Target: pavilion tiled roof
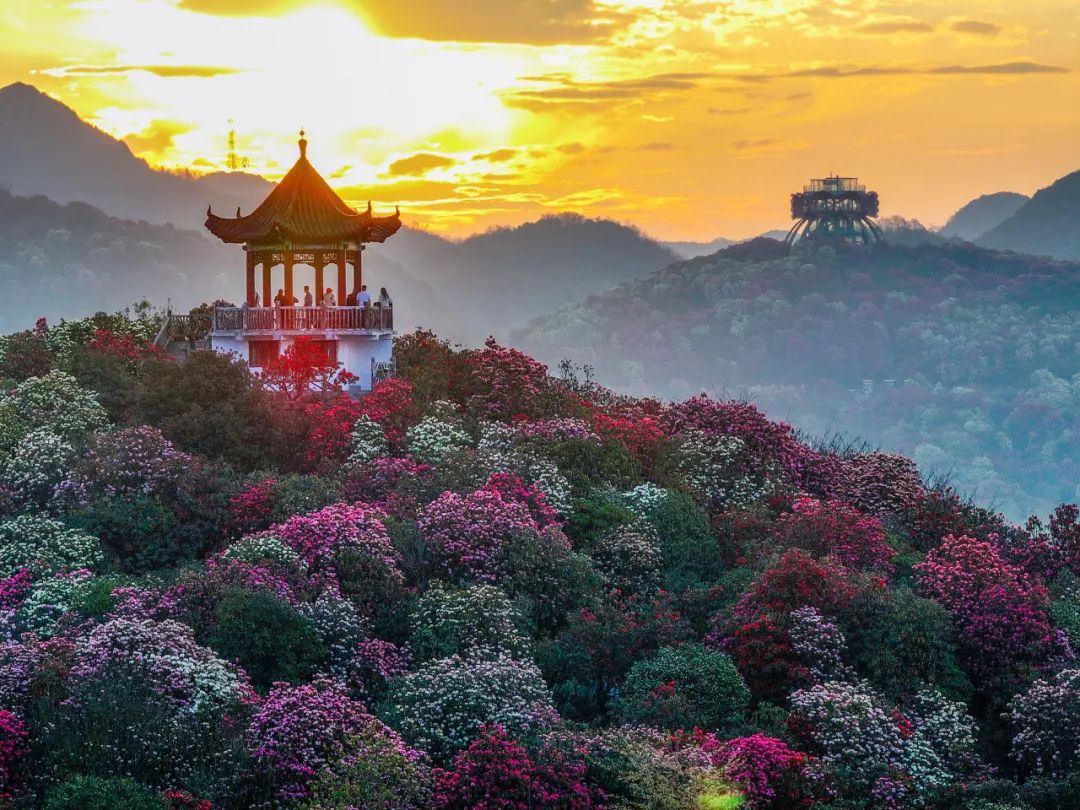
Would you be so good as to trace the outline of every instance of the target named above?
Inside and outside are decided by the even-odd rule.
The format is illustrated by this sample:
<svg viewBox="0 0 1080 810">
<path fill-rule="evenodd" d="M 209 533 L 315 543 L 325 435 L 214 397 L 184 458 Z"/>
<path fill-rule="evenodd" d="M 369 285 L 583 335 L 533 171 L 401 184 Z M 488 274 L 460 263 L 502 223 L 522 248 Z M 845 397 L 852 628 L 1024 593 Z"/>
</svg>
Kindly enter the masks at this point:
<svg viewBox="0 0 1080 810">
<path fill-rule="evenodd" d="M 230 218 L 217 216 L 208 208 L 205 226 L 212 233 L 226 243 L 323 244 L 344 242 L 382 242 L 397 232 L 401 225 L 399 212 L 383 217 L 373 216 L 370 203 L 366 211 L 357 211 L 348 206 L 330 187 L 306 158 L 306 140 L 300 139 L 300 158 L 256 210 L 247 215 Z"/>
</svg>

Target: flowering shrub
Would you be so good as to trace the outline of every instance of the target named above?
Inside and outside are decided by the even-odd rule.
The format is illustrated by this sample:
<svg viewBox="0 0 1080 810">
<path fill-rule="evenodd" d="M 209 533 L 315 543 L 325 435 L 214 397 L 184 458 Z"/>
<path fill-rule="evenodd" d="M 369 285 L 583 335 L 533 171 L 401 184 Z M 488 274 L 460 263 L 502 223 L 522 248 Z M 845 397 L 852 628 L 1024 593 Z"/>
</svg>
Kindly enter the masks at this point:
<svg viewBox="0 0 1080 810">
<path fill-rule="evenodd" d="M 560 471 L 557 463 L 527 447 L 513 446 L 511 431 L 493 430 L 489 423 L 483 423 L 482 434 L 477 460 L 490 479 L 497 476 L 503 480 L 518 478 L 526 485 L 534 488 L 543 494 L 546 503 L 558 515 L 565 515 L 570 511 L 572 498 L 570 483 Z"/>
<path fill-rule="evenodd" d="M 273 784 L 281 799 L 302 799 L 308 795 L 307 784 L 327 767 L 349 756 L 362 756 L 365 735 L 381 737 L 406 759 L 414 760 L 417 756 L 405 748 L 393 733 L 367 712 L 362 704 L 351 699 L 340 682 L 325 678 L 317 678 L 310 683 L 297 686 L 277 684 L 251 719 L 244 737 L 255 767 L 262 776 Z"/>
<path fill-rule="evenodd" d="M 74 446 L 50 430 L 45 428 L 32 431 L 23 436 L 16 446 L 0 466 L 0 483 L 14 493 L 18 502 L 28 509 L 36 509 L 46 506 L 53 494 L 55 488 L 68 476 L 73 465 L 77 452 Z"/>
<path fill-rule="evenodd" d="M 303 805 L 306 810 L 428 810 L 432 807 L 433 779 L 430 768 L 379 728 L 368 728 L 350 743 L 351 752 L 324 768 L 319 777 L 308 785 L 309 800 Z"/>
<path fill-rule="evenodd" d="M 352 427 L 350 437 L 351 443 L 350 464 L 359 465 L 368 463 L 389 453 L 389 449 L 383 428 L 370 417 L 367 413 L 363 413 L 357 418 Z"/>
<path fill-rule="evenodd" d="M 377 639 L 366 639 L 356 644 L 348 668 L 348 684 L 355 692 L 370 698 L 382 696 L 391 680 L 407 673 L 412 665 L 413 657 L 408 645 L 402 647 L 389 642 Z"/>
<path fill-rule="evenodd" d="M 731 436 L 711 435 L 698 431 L 689 431 L 680 435 L 677 445 L 677 471 L 687 485 L 716 507 L 721 508 L 732 508 L 750 505 L 764 498 L 772 489 L 767 477 L 752 477 L 745 472 L 743 461 L 746 446 L 742 439 Z"/>
<path fill-rule="evenodd" d="M 506 499 L 498 491 L 480 490 L 464 496 L 451 492 L 445 492 L 420 512 L 417 522 L 421 535 L 442 568 L 450 578 L 494 583 L 505 570 L 505 546 L 513 535 L 537 536 L 537 527 L 527 507 L 519 501 Z"/>
<path fill-rule="evenodd" d="M 582 762 L 570 760 L 557 749 L 545 751 L 540 761 L 534 761 L 522 745 L 509 737 L 500 726 L 487 726 L 482 729 L 479 737 L 455 756 L 452 770 L 437 770 L 436 775 L 435 806 L 444 810 L 471 810 L 476 807 L 491 810 L 530 810 L 535 807 L 554 808 L 561 810 L 589 810 L 603 806 L 604 794 L 584 782 L 586 767 Z"/>
<path fill-rule="evenodd" d="M 339 584 L 345 592 L 368 604 L 376 602 L 397 590 L 404 579 L 399 567 L 400 556 L 393 546 L 382 521 L 385 516 L 379 510 L 359 505 L 335 504 L 305 515 L 298 515 L 269 529 L 269 534 L 280 539 L 298 554 L 314 581 L 329 584 Z"/>
<path fill-rule="evenodd" d="M 494 723 L 516 735 L 549 723 L 554 714 L 550 696 L 538 669 L 529 661 L 515 660 L 502 651 L 479 648 L 466 655 L 435 660 L 392 682 L 383 714 L 407 741 L 426 751 L 437 761 L 444 762 L 475 738 L 484 724 Z"/>
<path fill-rule="evenodd" d="M 383 505 L 396 514 L 395 506 L 414 501 L 430 479 L 432 468 L 408 458 L 379 457 L 367 463 L 350 467 L 343 488 L 343 493 L 347 501 L 361 501 Z"/>
<path fill-rule="evenodd" d="M 1019 568 L 1004 560 L 993 544 L 965 536 L 950 536 L 943 539 L 941 546 L 930 553 L 925 562 L 915 566 L 920 574 L 920 584 L 924 592 L 945 606 L 957 624 L 972 671 L 989 683 L 1009 683 L 1012 679 L 1025 678 L 1029 669 L 1043 667 L 1054 661 L 1073 657 L 1063 633 L 1052 626 L 1047 612 L 1048 592 L 1042 584 Z"/>
<path fill-rule="evenodd" d="M 356 399 L 342 392 L 334 391 L 329 397 L 302 405 L 302 417 L 308 428 L 303 444 L 299 468 L 305 471 L 331 470 L 348 459 L 352 450 L 352 427 L 362 414 L 362 406 Z"/>
<path fill-rule="evenodd" d="M 30 750 L 27 743 L 28 731 L 26 725 L 18 716 L 7 710 L 0 708 L 0 797 L 8 798 L 21 783 L 20 762 Z"/>
<path fill-rule="evenodd" d="M 465 655 L 479 648 L 498 650 L 513 658 L 523 658 L 529 651 L 528 637 L 520 630 L 526 622 L 503 591 L 490 585 L 475 585 L 461 590 L 450 590 L 439 586 L 433 587 L 421 596 L 413 608 L 410 620 L 412 629 L 411 646 L 417 661 L 424 661 L 458 654 Z"/>
<path fill-rule="evenodd" d="M 1025 691 L 1018 694 L 1009 703 L 1007 716 L 1013 727 L 1010 755 L 1029 773 L 1046 775 L 1060 779 L 1073 771 L 1080 760 L 1080 670 L 1066 669 L 1056 674 L 1052 680 L 1038 680 Z"/>
<path fill-rule="evenodd" d="M 792 612 L 789 633 L 792 649 L 807 669 L 811 681 L 815 683 L 849 681 L 855 678 L 854 670 L 845 663 L 846 643 L 843 634 L 837 625 L 825 619 L 815 607 L 804 607 Z"/>
<path fill-rule="evenodd" d="M 656 531 L 646 522 L 614 529 L 601 539 L 592 556 L 613 587 L 630 592 L 644 592 L 655 589 L 659 584 L 661 576 L 662 556 Z"/>
<path fill-rule="evenodd" d="M 275 479 L 269 478 L 247 484 L 229 500 L 229 527 L 234 533 L 241 534 L 263 530 L 271 524 L 275 497 L 274 489 Z"/>
<path fill-rule="evenodd" d="M 816 556 L 832 555 L 847 565 L 888 574 L 892 572 L 891 558 L 896 554 L 889 544 L 881 521 L 840 502 L 823 502 L 804 497 L 796 499 L 791 512 L 780 515 L 773 528 L 775 542 L 782 548 L 796 547 L 806 549 Z"/>
<path fill-rule="evenodd" d="M 367 632 L 367 622 L 353 603 L 330 591 L 326 591 L 313 602 L 301 605 L 301 612 L 311 621 L 317 636 L 329 653 L 329 664 L 331 673 L 342 678 L 349 672 L 357 646 L 365 639 Z"/>
<path fill-rule="evenodd" d="M 652 483 L 646 482 L 622 494 L 622 500 L 631 511 L 640 518 L 646 519 L 653 515 L 658 508 L 669 498 L 669 491 Z"/>
<path fill-rule="evenodd" d="M 65 482 L 57 496 L 59 502 L 66 496 L 73 497 L 76 503 L 84 502 L 91 497 L 126 495 L 148 495 L 159 494 L 176 485 L 177 480 L 195 463 L 193 457 L 176 449 L 155 427 L 139 426 L 96 435 L 89 441 L 87 449 L 80 457 L 69 482 Z"/>
<path fill-rule="evenodd" d="M 915 463 L 905 457 L 891 453 L 873 452 L 853 455 L 843 459 L 833 496 L 846 501 L 862 511 L 882 518 L 900 514 L 916 506 L 926 493 Z"/>
<path fill-rule="evenodd" d="M 360 413 L 357 418 L 365 415 L 382 427 L 386 441 L 393 447 L 398 447 L 404 441 L 407 429 L 418 422 L 421 417 L 420 411 L 414 399 L 412 387 L 408 381 L 396 377 L 377 382 L 373 388 L 360 402 Z"/>
<path fill-rule="evenodd" d="M 177 622 L 117 618 L 98 626 L 75 642 L 75 661 L 66 678 L 67 697 L 59 706 L 54 720 L 39 730 L 53 767 L 63 770 L 76 768 L 139 778 L 146 783 L 161 786 L 184 780 L 194 772 L 218 774 L 232 770 L 229 716 L 242 712 L 251 699 L 250 689 L 240 673 L 194 641 L 191 629 Z"/>
<path fill-rule="evenodd" d="M 754 810 L 768 810 L 804 806 L 814 800 L 815 784 L 814 759 L 801 752 L 791 749 L 784 741 L 759 733 L 723 741 L 717 740 L 715 736 L 697 731 L 692 742 L 710 755 L 713 764 L 721 768 L 725 778 L 739 786 L 747 800 L 747 805 Z"/>
<path fill-rule="evenodd" d="M 450 456 L 471 446 L 471 438 L 454 420 L 438 416 L 428 415 L 406 431 L 406 447 L 409 455 L 419 462 L 433 464 L 446 459 Z"/>
<path fill-rule="evenodd" d="M 526 506 L 538 528 L 542 529 L 559 523 L 558 512 L 549 505 L 545 492 L 535 484 L 525 484 L 518 476 L 506 473 L 493 473 L 480 491 L 495 491 L 505 500 L 520 502 Z"/>
<path fill-rule="evenodd" d="M 44 638 L 52 634 L 60 617 L 75 608 L 89 592 L 92 576 L 91 572 L 84 569 L 78 569 L 68 572 L 61 572 L 51 577 L 36 581 L 16 615 L 17 622 L 20 628 Z"/>
<path fill-rule="evenodd" d="M 36 574 L 71 569 L 94 568 L 102 562 L 103 556 L 99 541 L 94 537 L 50 518 L 30 515 L 22 515 L 0 522 L 0 574 L 9 576 L 22 569 L 28 569 Z"/>
<path fill-rule="evenodd" d="M 856 795 L 867 789 L 883 806 L 900 807 L 920 806 L 933 800 L 956 782 L 985 777 L 986 769 L 975 753 L 976 742 L 974 721 L 967 715 L 963 704 L 949 701 L 936 692 L 924 691 L 916 695 L 906 713 L 890 708 L 865 682 L 847 683 L 829 682 L 792 694 L 793 725 L 823 750 L 823 760 L 831 766 L 845 788 Z"/>
<path fill-rule="evenodd" d="M 807 459 L 813 452 L 797 441 L 790 426 L 785 423 L 770 422 L 754 405 L 737 402 L 716 402 L 704 396 L 699 396 L 668 407 L 660 417 L 661 426 L 670 437 L 696 432 L 710 437 L 725 436 L 738 439 L 756 461 L 751 465 L 755 474 L 762 475 L 777 467 L 788 480 L 798 483 L 802 480 Z"/>
<path fill-rule="evenodd" d="M 750 693 L 729 657 L 698 644 L 686 644 L 679 647 L 664 647 L 650 658 L 637 661 L 631 668 L 619 693 L 616 708 L 623 722 L 673 729 L 698 727 L 720 730 L 734 727 L 742 718 L 750 699 Z"/>
<path fill-rule="evenodd" d="M 658 454 L 665 435 L 656 417 L 645 415 L 629 416 L 611 415 L 599 412 L 594 415 L 597 434 L 605 440 L 618 442 L 624 446 L 633 458 L 637 460 L 646 474 L 651 474 L 655 467 Z"/>
<path fill-rule="evenodd" d="M 91 393 L 80 387 L 73 377 L 60 371 L 53 371 L 42 377 L 31 377 L 6 394 L 0 402 L 13 406 L 28 430 L 46 430 L 66 441 L 77 444 L 93 433 L 104 430 L 108 424 L 108 419 L 105 411 Z"/>
<path fill-rule="evenodd" d="M 551 393 L 551 381 L 547 373 L 547 367 L 515 349 L 502 347 L 492 338 L 488 338 L 484 349 L 473 354 L 470 359 L 470 366 L 481 390 L 470 398 L 469 408 L 483 417 L 508 420 L 516 416 L 543 416 Z"/>
<path fill-rule="evenodd" d="M 843 772 L 845 778 L 868 787 L 900 762 L 907 730 L 900 724 L 877 694 L 864 682 L 848 683 L 828 682 L 797 691 L 791 695 L 792 709 L 808 736 L 823 752 L 823 760 Z"/>
<path fill-rule="evenodd" d="M 598 441 L 598 436 L 588 424 L 583 419 L 558 417 L 558 418 L 543 419 L 523 424 L 518 429 L 518 434 L 525 439 L 543 443 L 554 443 L 567 440 L 588 441 Z"/>
</svg>

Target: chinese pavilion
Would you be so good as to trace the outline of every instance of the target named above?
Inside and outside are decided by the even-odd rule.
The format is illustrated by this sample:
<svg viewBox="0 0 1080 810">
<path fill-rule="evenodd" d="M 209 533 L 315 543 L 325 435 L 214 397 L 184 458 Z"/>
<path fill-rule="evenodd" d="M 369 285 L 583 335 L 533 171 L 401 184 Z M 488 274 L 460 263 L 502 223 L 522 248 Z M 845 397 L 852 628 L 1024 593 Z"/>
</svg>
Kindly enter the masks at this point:
<svg viewBox="0 0 1080 810">
<path fill-rule="evenodd" d="M 358 297 L 363 281 L 362 254 L 366 243 L 385 241 L 402 227 L 399 212 L 381 218 L 373 215 L 370 203 L 365 211 L 355 211 L 336 194 L 306 158 L 307 142 L 301 129 L 298 161 L 251 214 L 231 218 L 217 216 L 208 208 L 205 226 L 225 243 L 243 244 L 246 255 L 245 305 L 241 307 L 214 307 L 210 336 L 212 349 L 242 356 L 255 370 L 263 367 L 299 337 L 321 342 L 330 356 L 359 378 L 358 388 L 366 391 L 380 372 L 390 367 L 393 330 L 393 309 L 376 306 L 360 307 Z M 296 267 L 311 268 L 313 293 L 310 307 L 297 292 Z M 327 300 L 326 268 L 337 285 L 332 300 Z M 282 268 L 279 282 L 274 277 L 276 267 Z"/>
</svg>

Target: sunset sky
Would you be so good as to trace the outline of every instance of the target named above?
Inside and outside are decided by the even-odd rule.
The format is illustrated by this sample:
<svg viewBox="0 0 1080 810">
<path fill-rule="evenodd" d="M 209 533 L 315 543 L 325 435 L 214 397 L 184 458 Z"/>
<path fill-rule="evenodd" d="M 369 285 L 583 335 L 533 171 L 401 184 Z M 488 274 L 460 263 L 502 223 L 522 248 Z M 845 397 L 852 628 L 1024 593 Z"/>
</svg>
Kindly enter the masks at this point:
<svg viewBox="0 0 1080 810">
<path fill-rule="evenodd" d="M 787 196 L 808 178 L 833 172 L 859 176 L 881 193 L 884 215 L 900 214 L 937 225 L 971 197 L 1004 189 L 1029 193 L 1080 167 L 1080 4 L 1074 0 L 728 0 L 724 3 L 695 0 L 1 0 L 0 7 L 0 85 L 25 80 L 59 99 L 156 166 L 207 171 L 224 167 L 230 118 L 235 122 L 238 150 L 254 171 L 276 179 L 295 159 L 298 127 L 306 126 L 312 161 L 348 200 L 400 205 L 406 221 L 457 235 L 567 209 L 629 222 L 658 237 L 678 240 L 748 235 L 786 224 Z"/>
</svg>

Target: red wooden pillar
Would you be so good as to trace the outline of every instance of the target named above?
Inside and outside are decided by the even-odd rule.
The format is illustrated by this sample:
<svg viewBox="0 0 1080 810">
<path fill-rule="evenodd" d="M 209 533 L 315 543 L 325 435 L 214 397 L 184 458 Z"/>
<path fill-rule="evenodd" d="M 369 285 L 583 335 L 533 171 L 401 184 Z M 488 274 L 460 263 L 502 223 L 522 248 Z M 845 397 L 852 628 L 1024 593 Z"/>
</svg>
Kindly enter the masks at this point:
<svg viewBox="0 0 1080 810">
<path fill-rule="evenodd" d="M 362 285 L 362 262 L 363 248 L 361 244 L 356 251 L 356 258 L 353 264 L 353 291 L 359 293 Z"/>
<path fill-rule="evenodd" d="M 292 250 L 287 250 L 284 255 L 284 293 L 287 306 L 291 306 L 294 298 L 293 281 L 293 266 L 294 262 Z"/>
<path fill-rule="evenodd" d="M 315 284 L 316 290 L 315 299 L 316 305 L 322 306 L 324 291 L 324 267 L 325 261 L 322 253 L 315 253 Z"/>
<path fill-rule="evenodd" d="M 269 307 L 273 305 L 273 298 L 271 274 L 272 265 L 271 262 L 264 259 L 262 263 L 263 283 L 263 293 L 262 306 Z"/>
<path fill-rule="evenodd" d="M 346 250 L 339 250 L 337 257 L 337 273 L 338 277 L 337 282 L 337 303 L 340 307 L 345 305 L 347 294 L 346 283 L 347 285 L 346 274 Z"/>
<path fill-rule="evenodd" d="M 256 294 L 255 269 L 255 255 L 249 251 L 246 255 L 246 301 L 249 306 L 254 306 Z"/>
</svg>

